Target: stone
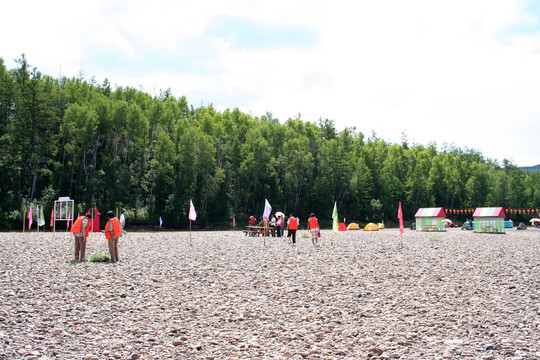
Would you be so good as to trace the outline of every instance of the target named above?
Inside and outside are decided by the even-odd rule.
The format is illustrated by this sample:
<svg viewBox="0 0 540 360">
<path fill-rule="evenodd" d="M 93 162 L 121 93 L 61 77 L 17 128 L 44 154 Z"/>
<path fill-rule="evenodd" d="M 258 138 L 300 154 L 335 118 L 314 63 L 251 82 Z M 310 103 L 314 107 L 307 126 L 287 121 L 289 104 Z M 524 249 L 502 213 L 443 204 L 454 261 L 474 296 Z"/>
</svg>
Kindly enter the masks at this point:
<svg viewBox="0 0 540 360">
<path fill-rule="evenodd" d="M 99 360 L 99 357 L 97 355 L 89 354 L 83 357 L 84 360 Z"/>
<path fill-rule="evenodd" d="M 403 246 L 397 243 L 392 228 L 376 233 L 345 232 L 337 235 L 323 229 L 323 235 L 336 236 L 332 246 L 325 242 L 317 249 L 299 240 L 294 250 L 283 240 L 247 238 L 234 231 L 194 231 L 192 247 L 187 232 L 131 232 L 120 244 L 124 261 L 114 267 L 95 263 L 69 265 L 72 247 L 60 233 L 0 233 L 0 287 L 6 290 L 0 302 L 0 358 L 84 358 L 89 354 L 104 359 L 205 358 L 211 359 L 276 358 L 310 359 L 365 358 L 368 354 L 377 359 L 478 358 L 484 359 L 540 357 L 533 326 L 538 305 L 537 280 L 540 276 L 540 254 L 530 250 L 537 240 L 538 232 L 509 230 L 503 238 L 450 229 L 437 235 L 436 245 L 424 232 L 405 233 Z M 87 254 L 106 251 L 106 244 L 96 237 L 88 241 Z"/>
<path fill-rule="evenodd" d="M 443 353 L 443 358 L 447 359 L 455 357 L 454 356 L 454 355 L 453 351 L 449 349 L 445 349 Z"/>
</svg>

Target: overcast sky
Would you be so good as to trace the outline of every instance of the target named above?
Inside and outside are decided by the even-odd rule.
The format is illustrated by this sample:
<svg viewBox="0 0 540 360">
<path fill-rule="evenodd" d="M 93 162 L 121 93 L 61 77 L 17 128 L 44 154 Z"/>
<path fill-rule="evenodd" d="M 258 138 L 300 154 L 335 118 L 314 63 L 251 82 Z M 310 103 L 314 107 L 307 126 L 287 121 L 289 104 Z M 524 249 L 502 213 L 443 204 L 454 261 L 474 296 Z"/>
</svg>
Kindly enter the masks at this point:
<svg viewBox="0 0 540 360">
<path fill-rule="evenodd" d="M 153 95 L 169 87 L 175 97 L 185 96 L 194 107 L 212 104 L 219 110 L 236 108 L 258 117 L 269 111 L 283 123 L 299 114 L 304 121 L 316 122 L 320 118 L 333 119 L 338 130 L 353 126 L 367 136 L 375 135 L 391 142 L 401 143 L 402 134 L 406 132 L 409 142 L 426 145 L 432 142 L 479 150 L 487 158 L 501 162 L 505 158 L 520 166 L 540 165 L 540 2 L 511 0 L 467 0 L 439 1 L 428 0 L 310 1 L 282 0 L 260 1 L 191 0 L 115 1 L 9 0 L 3 3 L 0 25 L 0 55 L 8 68 L 16 67 L 14 60 L 24 53 L 30 64 L 46 75 L 76 77 L 82 71 L 87 79 L 93 76 L 100 84 L 106 77 L 113 84 L 141 89 Z"/>
</svg>

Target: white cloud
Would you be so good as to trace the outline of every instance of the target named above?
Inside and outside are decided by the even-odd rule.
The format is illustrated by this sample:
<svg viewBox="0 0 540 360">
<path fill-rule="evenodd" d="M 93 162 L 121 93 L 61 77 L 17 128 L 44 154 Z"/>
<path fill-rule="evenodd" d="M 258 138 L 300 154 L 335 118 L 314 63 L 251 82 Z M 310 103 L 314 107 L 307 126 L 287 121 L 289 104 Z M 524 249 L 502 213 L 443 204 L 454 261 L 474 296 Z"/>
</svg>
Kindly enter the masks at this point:
<svg viewBox="0 0 540 360">
<path fill-rule="evenodd" d="M 477 149 L 490 158 L 508 158 L 520 165 L 532 165 L 540 162 L 533 134 L 540 132 L 537 122 L 540 112 L 534 101 L 539 98 L 539 30 L 525 34 L 510 30 L 521 24 L 533 24 L 539 20 L 521 12 L 518 1 L 455 1 L 448 3 L 428 1 L 382 1 L 378 2 L 322 1 L 165 1 L 101 1 L 87 3 L 55 0 L 48 2 L 29 1 L 25 3 L 26 12 L 14 0 L 5 5 L 10 16 L 0 26 L 3 36 L 0 42 L 5 63 L 25 52 L 31 64 L 54 76 L 61 66 L 63 75 L 75 76 L 82 67 L 88 76 L 95 75 L 99 81 L 106 77 L 121 86 L 143 86 L 147 90 L 171 88 L 176 96 L 185 95 L 194 106 L 212 103 L 218 108 L 237 107 L 254 115 L 262 115 L 268 110 L 283 121 L 301 112 L 304 120 L 315 121 L 320 117 L 334 119 L 338 128 L 354 126 L 368 136 L 373 130 L 389 141 L 398 142 L 405 129 L 410 139 L 423 144 L 433 141 Z M 317 40 L 308 46 L 259 49 L 240 48 L 225 38 L 204 38 L 208 28 L 218 17 L 242 17 L 254 24 L 278 29 L 295 27 L 314 32 Z M 126 63 L 121 72 L 106 66 L 110 56 Z M 136 71 L 127 66 L 133 62 L 139 62 Z"/>
</svg>

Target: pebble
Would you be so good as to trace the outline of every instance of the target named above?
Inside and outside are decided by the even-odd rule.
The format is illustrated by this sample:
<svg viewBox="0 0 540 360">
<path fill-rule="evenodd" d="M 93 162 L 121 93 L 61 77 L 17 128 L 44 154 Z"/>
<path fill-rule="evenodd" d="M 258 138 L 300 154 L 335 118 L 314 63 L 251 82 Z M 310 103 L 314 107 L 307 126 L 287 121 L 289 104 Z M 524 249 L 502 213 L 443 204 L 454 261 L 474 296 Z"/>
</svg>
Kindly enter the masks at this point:
<svg viewBox="0 0 540 360">
<path fill-rule="evenodd" d="M 453 229 L 437 235 L 439 239 L 435 247 L 429 233 L 406 231 L 401 244 L 398 230 L 387 229 L 374 233 L 350 231 L 336 234 L 329 230 L 322 230 L 321 245 L 316 248 L 300 235 L 294 249 L 285 239 L 246 237 L 239 231 L 192 232 L 192 247 L 187 232 L 131 232 L 119 242 L 121 261 L 117 264 L 86 263 L 70 264 L 73 243 L 69 233 L 0 233 L 0 288 L 4 290 L 0 302 L 0 358 L 152 359 L 157 358 L 260 359 L 283 358 L 302 359 L 345 358 L 411 359 L 420 358 L 477 358 L 487 360 L 503 358 L 539 359 L 538 325 L 538 289 L 537 280 L 540 276 L 540 232 L 508 230 L 506 235 L 476 234 Z M 97 235 L 88 239 L 87 254 L 108 253 L 106 242 Z"/>
</svg>

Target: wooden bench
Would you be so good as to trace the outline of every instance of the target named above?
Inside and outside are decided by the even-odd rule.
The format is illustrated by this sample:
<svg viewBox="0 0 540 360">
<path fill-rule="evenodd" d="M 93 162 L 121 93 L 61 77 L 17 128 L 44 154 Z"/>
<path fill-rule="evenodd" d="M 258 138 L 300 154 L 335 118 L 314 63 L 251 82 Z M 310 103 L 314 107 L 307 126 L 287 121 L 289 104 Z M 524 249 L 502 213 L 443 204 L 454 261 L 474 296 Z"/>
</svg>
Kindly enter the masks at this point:
<svg viewBox="0 0 540 360">
<path fill-rule="evenodd" d="M 245 230 L 243 230 L 244 233 L 247 237 L 247 235 L 252 236 L 260 236 L 258 235 L 267 236 L 275 236 L 276 230 L 274 227 L 269 227 L 267 228 L 259 226 L 247 226 Z"/>
</svg>

